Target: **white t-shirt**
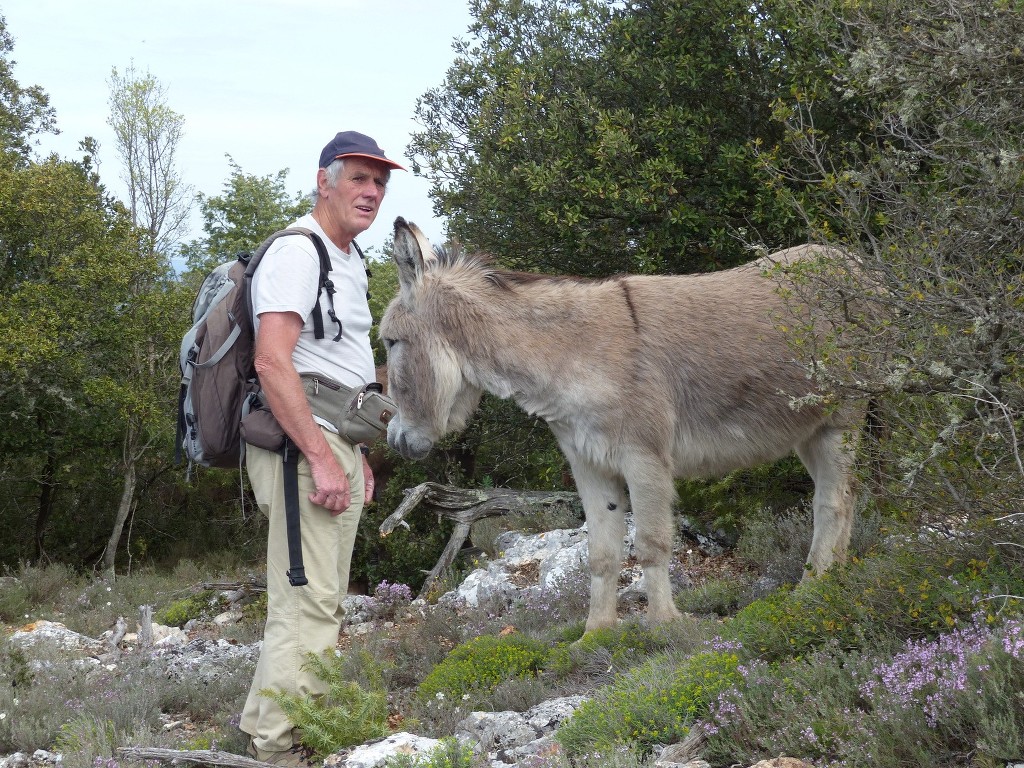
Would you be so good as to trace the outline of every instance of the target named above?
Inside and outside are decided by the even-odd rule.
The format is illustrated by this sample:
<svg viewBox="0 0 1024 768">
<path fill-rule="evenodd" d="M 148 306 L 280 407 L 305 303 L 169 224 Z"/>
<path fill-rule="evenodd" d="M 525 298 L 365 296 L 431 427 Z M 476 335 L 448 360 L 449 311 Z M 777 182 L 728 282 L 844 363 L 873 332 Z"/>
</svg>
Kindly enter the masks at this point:
<svg viewBox="0 0 1024 768">
<path fill-rule="evenodd" d="M 332 268 L 329 277 L 335 286 L 334 310 L 342 325 L 342 338 L 335 343 L 338 327 L 330 318 L 326 291 L 322 292 L 320 303 L 325 339 L 316 340 L 311 316 L 319 281 L 319 259 L 313 241 L 302 235 L 282 237 L 275 241 L 264 255 L 253 277 L 252 294 L 255 332 L 259 334 L 259 315 L 266 312 L 294 312 L 305 322 L 292 357 L 298 372 L 316 372 L 349 386 L 359 386 L 375 380 L 375 369 L 369 334 L 372 320 L 367 301 L 368 282 L 365 267 L 354 246 L 350 246 L 351 253 L 346 254 L 327 237 L 312 215 L 305 215 L 290 226 L 307 228 L 319 235 L 330 255 Z"/>
</svg>

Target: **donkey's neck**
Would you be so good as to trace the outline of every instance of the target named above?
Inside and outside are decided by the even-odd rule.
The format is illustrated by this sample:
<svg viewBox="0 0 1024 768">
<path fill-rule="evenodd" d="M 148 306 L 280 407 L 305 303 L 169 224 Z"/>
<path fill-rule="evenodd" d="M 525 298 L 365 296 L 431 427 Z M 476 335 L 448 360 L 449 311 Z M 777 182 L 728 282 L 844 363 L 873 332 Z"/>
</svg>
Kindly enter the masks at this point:
<svg viewBox="0 0 1024 768">
<path fill-rule="evenodd" d="M 472 384 L 501 398 L 512 398 L 528 412 L 551 421 L 565 416 L 571 403 L 579 403 L 579 390 L 587 385 L 587 370 L 596 365 L 630 365 L 629 358 L 635 346 L 636 331 L 629 304 L 618 281 L 582 281 L 542 277 L 506 288 L 489 287 L 464 298 L 457 328 L 453 324 L 458 346 L 464 353 L 463 373 Z"/>
</svg>

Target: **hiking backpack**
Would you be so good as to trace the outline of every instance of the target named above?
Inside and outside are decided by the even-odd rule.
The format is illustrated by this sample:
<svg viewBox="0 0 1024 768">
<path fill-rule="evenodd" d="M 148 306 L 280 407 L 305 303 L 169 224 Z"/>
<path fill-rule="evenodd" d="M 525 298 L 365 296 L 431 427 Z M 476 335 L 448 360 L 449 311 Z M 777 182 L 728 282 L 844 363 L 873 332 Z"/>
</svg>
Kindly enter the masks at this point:
<svg viewBox="0 0 1024 768">
<path fill-rule="evenodd" d="M 341 338 L 341 325 L 334 312 L 333 296 L 335 289 L 328 276 L 331 268 L 330 257 L 321 239 L 309 229 L 291 228 L 276 232 L 265 240 L 254 253 L 242 253 L 233 261 L 219 265 L 204 279 L 193 306 L 193 325 L 183 337 L 180 350 L 181 383 L 177 425 L 176 458 L 186 457 L 189 464 L 225 468 L 240 467 L 244 457 L 244 444 L 240 430 L 241 419 L 259 404 L 259 385 L 254 368 L 254 334 L 251 294 L 252 277 L 264 254 L 280 236 L 303 235 L 312 239 L 319 256 L 320 268 L 317 296 L 312 315 L 316 339 L 325 338 L 319 297 L 326 291 L 330 308 L 327 313 L 338 326 L 336 340 Z"/>
</svg>

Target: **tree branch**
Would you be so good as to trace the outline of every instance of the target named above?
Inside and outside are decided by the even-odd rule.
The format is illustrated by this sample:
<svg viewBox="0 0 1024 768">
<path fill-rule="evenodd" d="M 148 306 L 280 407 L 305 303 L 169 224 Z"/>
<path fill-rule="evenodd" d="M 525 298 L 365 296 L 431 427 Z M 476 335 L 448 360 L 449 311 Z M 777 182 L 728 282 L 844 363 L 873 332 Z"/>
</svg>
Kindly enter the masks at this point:
<svg viewBox="0 0 1024 768">
<path fill-rule="evenodd" d="M 216 766 L 227 766 L 231 768 L 265 768 L 272 764 L 235 754 L 216 750 L 175 750 L 163 748 L 141 747 L 125 747 L 117 749 L 118 756 L 123 759 L 167 761 L 173 763 L 183 761 Z"/>
<path fill-rule="evenodd" d="M 420 508 L 455 521 L 456 526 L 440 558 L 428 575 L 420 591 L 420 597 L 428 594 L 439 576 L 451 566 L 468 536 L 473 523 L 486 518 L 511 514 L 521 516 L 536 514 L 540 512 L 564 511 L 581 521 L 585 518 L 578 494 L 571 492 L 541 491 L 519 491 L 501 488 L 487 489 L 464 489 L 428 482 L 407 491 L 406 497 L 396 510 L 382 522 L 379 530 L 382 536 L 387 536 L 400 525 L 408 526 L 404 518 L 414 510 Z"/>
</svg>

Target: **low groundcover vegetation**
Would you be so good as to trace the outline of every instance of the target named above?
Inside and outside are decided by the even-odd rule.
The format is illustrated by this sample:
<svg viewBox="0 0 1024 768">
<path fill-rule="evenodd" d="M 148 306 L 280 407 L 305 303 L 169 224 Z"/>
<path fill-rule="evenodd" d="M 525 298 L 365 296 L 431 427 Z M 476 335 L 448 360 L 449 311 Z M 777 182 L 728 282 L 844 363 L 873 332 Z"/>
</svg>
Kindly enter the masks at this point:
<svg viewBox="0 0 1024 768">
<path fill-rule="evenodd" d="M 440 605 L 413 608 L 405 585 L 384 583 L 369 604 L 376 630 L 351 636 L 334 651 L 308 660 L 331 691 L 320 698 L 276 696 L 303 732 L 306 745 L 319 756 L 399 730 L 447 739 L 470 711 L 524 710 L 555 696 L 584 693 L 588 698 L 556 732 L 559 750 L 535 761 L 534 767 L 650 765 L 663 746 L 698 736 L 698 754 L 717 768 L 788 754 L 825 767 L 1000 766 L 1024 755 L 1024 601 L 1024 572 L 1017 561 L 1000 555 L 1021 546 L 1024 535 L 1005 525 L 995 536 L 908 536 L 891 532 L 885 544 L 808 583 L 780 587 L 757 599 L 738 581 L 743 607 L 722 619 L 714 610 L 656 628 L 630 617 L 612 629 L 583 634 L 579 579 L 545 591 L 541 609 L 536 599 L 460 610 Z M 244 751 L 236 720 L 251 677 L 252 662 L 240 661 L 223 675 L 190 680 L 188 671 L 170 674 L 158 656 L 126 651 L 108 664 L 69 663 L 66 652 L 5 644 L 0 651 L 0 753 L 53 749 L 63 752 L 65 766 L 132 765 L 117 748 L 131 746 Z M 209 634 L 217 596 L 201 592 L 197 601 L 171 586 L 175 577 L 144 573 L 103 585 L 56 568 L 26 568 L 0 585 L 1 618 L 12 627 L 29 619 L 52 618 L 95 638 L 138 601 L 177 607 L 157 615 L 176 616 Z M 446 741 L 434 755 L 404 761 L 406 765 L 484 766 L 487 758 Z M 258 613 L 225 631 L 233 643 L 250 642 L 258 636 Z M 197 576 L 201 568 L 187 564 L 176 575 Z M 993 539 L 1014 547 L 991 547 Z"/>
</svg>

